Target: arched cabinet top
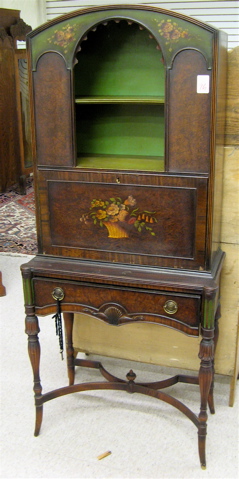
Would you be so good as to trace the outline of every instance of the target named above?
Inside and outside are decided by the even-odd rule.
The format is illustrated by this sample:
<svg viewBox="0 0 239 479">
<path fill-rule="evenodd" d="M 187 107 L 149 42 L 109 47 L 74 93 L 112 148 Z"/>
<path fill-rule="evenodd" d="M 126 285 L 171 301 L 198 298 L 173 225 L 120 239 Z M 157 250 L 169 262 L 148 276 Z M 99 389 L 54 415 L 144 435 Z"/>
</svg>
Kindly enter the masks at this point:
<svg viewBox="0 0 239 479">
<path fill-rule="evenodd" d="M 139 6 L 126 6 L 124 5 L 119 8 L 114 6 L 110 7 L 95 7 L 74 12 L 57 18 L 50 22 L 39 27 L 28 35 L 28 44 L 30 49 L 31 55 L 32 70 L 36 70 L 37 60 L 46 52 L 57 52 L 65 58 L 66 64 L 68 69 L 72 68 L 75 62 L 75 56 L 80 44 L 84 39 L 89 31 L 94 29 L 100 24 L 113 20 L 117 21 L 124 20 L 135 23 L 149 31 L 161 48 L 166 67 L 171 69 L 173 60 L 179 51 L 190 48 L 196 49 L 202 53 L 206 60 L 208 69 L 211 69 L 212 65 L 213 47 L 213 39 L 217 30 L 198 21 L 171 11 L 151 7 Z"/>
</svg>

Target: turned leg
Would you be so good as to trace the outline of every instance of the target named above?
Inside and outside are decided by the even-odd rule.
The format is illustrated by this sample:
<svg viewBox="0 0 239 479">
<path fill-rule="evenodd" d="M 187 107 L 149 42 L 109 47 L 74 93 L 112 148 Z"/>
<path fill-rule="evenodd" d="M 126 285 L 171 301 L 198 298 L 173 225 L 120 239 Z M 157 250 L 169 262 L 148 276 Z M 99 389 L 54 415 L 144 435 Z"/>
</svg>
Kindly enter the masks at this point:
<svg viewBox="0 0 239 479">
<path fill-rule="evenodd" d="M 34 384 L 33 388 L 35 396 L 36 417 L 35 424 L 35 430 L 34 435 L 38 436 L 41 427 L 43 412 L 43 405 L 41 404 L 42 392 L 42 388 L 40 380 L 39 368 L 40 364 L 40 344 L 38 338 L 38 334 L 40 331 L 38 323 L 38 318 L 34 314 L 30 315 L 30 314 L 26 316 L 26 333 L 28 336 L 28 351 L 30 359 L 33 372 Z"/>
<path fill-rule="evenodd" d="M 199 383 L 201 399 L 201 404 L 199 416 L 198 442 L 199 446 L 199 455 L 202 469 L 206 469 L 206 455 L 205 451 L 206 445 L 207 423 L 207 406 L 209 395 L 210 390 L 213 378 L 213 367 L 214 347 L 214 343 L 213 338 L 214 330 L 206 330 L 202 329 L 203 338 L 200 344 L 199 358 L 201 359 L 199 374 Z"/>
<path fill-rule="evenodd" d="M 67 366 L 69 381 L 69 385 L 73 385 L 74 383 L 75 376 L 74 355 L 74 351 L 72 339 L 74 315 L 73 313 L 63 313 L 65 328 L 66 345 L 67 361 Z"/>
<path fill-rule="evenodd" d="M 214 390 L 214 359 L 217 345 L 218 341 L 219 333 L 219 328 L 218 323 L 221 316 L 220 308 L 220 304 L 219 303 L 216 313 L 215 318 L 214 337 L 214 356 L 212 361 L 213 371 L 213 376 L 209 393 L 208 400 L 208 404 L 211 414 L 215 414 L 214 399 L 214 394 L 213 396 Z"/>
</svg>

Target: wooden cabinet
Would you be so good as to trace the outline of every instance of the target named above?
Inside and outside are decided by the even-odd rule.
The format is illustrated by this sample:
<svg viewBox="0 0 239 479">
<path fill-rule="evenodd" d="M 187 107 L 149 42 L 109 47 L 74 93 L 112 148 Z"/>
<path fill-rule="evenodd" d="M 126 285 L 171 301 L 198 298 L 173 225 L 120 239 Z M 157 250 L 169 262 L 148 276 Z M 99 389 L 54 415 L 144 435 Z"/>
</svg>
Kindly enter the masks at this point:
<svg viewBox="0 0 239 479">
<path fill-rule="evenodd" d="M 29 95 L 26 53 L 26 49 L 17 49 L 17 40 L 22 41 L 26 39 L 26 34 L 32 29 L 20 17 L 20 10 L 0 9 L 0 49 L 1 97 L 1 116 L 0 151 L 0 191 L 2 192 L 15 183 L 20 183 L 24 191 L 24 177 L 32 172 L 32 160 Z"/>
<path fill-rule="evenodd" d="M 202 336 L 199 354 L 201 364 L 198 377 L 184 377 L 183 381 L 199 384 L 201 395 L 201 409 L 198 417 L 171 397 L 168 401 L 193 421 L 199 431 L 199 449 L 201 465 L 205 466 L 206 403 L 213 413 L 213 363 L 218 334 L 217 323 L 220 315 L 219 284 L 224 255 L 219 248 L 226 74 L 226 35 L 209 26 L 175 13 L 151 7 L 134 6 L 92 8 L 71 13 L 44 25 L 28 35 L 28 47 L 32 102 L 32 120 L 36 191 L 39 255 L 22 268 L 27 312 L 26 331 L 35 342 L 29 349 L 34 373 L 37 417 L 35 433 L 39 434 L 43 403 L 55 396 L 83 390 L 80 385 L 73 385 L 75 365 L 83 365 L 82 360 L 75 359 L 72 332 L 74 313 L 88 314 L 108 324 L 112 328 L 135 322 L 157 323 L 180 331 L 190 336 Z M 60 311 L 64 313 L 67 342 L 69 385 L 58 393 L 40 394 L 38 361 L 35 352 L 39 358 L 37 315 L 49 314 L 56 311 L 62 350 Z M 109 376 L 111 388 L 147 393 L 135 381 L 132 370 L 125 381 Z M 162 399 L 159 391 L 164 383 L 143 385 L 149 389 L 149 394 Z M 100 383 L 94 383 L 95 388 L 108 388 Z M 86 361 L 90 367 L 98 367 L 94 362 Z"/>
</svg>

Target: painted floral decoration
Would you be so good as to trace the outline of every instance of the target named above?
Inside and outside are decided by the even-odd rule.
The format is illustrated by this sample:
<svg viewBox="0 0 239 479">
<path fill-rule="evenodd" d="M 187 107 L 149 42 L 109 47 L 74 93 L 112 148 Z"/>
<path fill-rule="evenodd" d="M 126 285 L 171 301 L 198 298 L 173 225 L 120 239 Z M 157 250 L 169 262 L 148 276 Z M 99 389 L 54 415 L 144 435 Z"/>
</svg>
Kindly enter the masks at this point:
<svg viewBox="0 0 239 479">
<path fill-rule="evenodd" d="M 80 221 L 88 224 L 93 221 L 93 224 L 102 227 L 106 227 L 108 231 L 108 237 L 113 238 L 128 238 L 130 229 L 129 226 L 132 225 L 140 233 L 145 230 L 151 235 L 156 236 L 151 225 L 157 222 L 155 215 L 158 213 L 145 210 L 141 211 L 136 205 L 136 201 L 134 197 L 130 195 L 124 201 L 119 197 L 115 198 L 111 198 L 108 200 L 92 199 L 90 208 L 88 212 L 82 215 Z"/>
<path fill-rule="evenodd" d="M 158 30 L 161 36 L 166 39 L 166 45 L 168 45 L 173 42 L 174 43 L 178 42 L 181 39 L 190 38 L 191 35 L 189 34 L 188 30 L 182 28 L 178 26 L 178 24 L 170 19 L 166 20 L 162 20 L 158 25 L 159 29 Z M 169 48 L 169 51 L 172 51 L 172 48 Z"/>
<path fill-rule="evenodd" d="M 70 25 L 69 23 L 63 27 L 62 30 L 55 30 L 53 35 L 49 38 L 48 39 L 49 43 L 54 43 L 52 44 L 57 45 L 63 48 L 64 53 L 66 54 L 71 43 L 76 41 L 77 35 L 77 30 L 78 26 L 76 24 Z"/>
</svg>

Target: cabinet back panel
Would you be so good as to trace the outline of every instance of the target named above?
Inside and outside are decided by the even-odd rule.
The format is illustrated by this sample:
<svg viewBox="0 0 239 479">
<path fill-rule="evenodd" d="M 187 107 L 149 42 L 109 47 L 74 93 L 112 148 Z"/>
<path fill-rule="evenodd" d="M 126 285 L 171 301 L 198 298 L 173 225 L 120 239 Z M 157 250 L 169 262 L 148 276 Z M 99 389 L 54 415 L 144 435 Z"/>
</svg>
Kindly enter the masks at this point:
<svg viewBox="0 0 239 479">
<path fill-rule="evenodd" d="M 207 69 L 206 62 L 202 54 L 194 50 L 186 50 L 179 53 L 174 60 L 173 67 L 169 74 L 170 76 L 168 105 L 169 103 L 169 135 L 168 139 L 169 157 L 169 171 L 192 172 L 208 172 L 210 159 L 211 114 L 211 93 L 197 93 L 197 75 L 212 75 Z M 212 85 L 209 86 L 211 91 Z"/>
<path fill-rule="evenodd" d="M 137 24 L 128 25 L 126 21 L 121 21 L 118 23 L 111 21 L 105 26 L 102 24 L 98 26 L 95 32 L 92 31 L 87 34 L 87 41 L 81 42 L 81 50 L 77 56 L 78 64 L 74 67 L 75 85 L 75 96 L 102 96 L 115 95 L 119 96 L 138 95 L 147 95 L 164 96 L 165 73 L 162 61 L 162 53 L 156 49 L 157 43 L 154 39 L 149 37 L 149 32 L 144 30 L 142 32 Z"/>
<path fill-rule="evenodd" d="M 39 60 L 37 64 L 37 71 L 33 73 L 35 101 L 36 146 L 37 152 L 38 164 L 55 166 L 72 165 L 73 159 L 73 143 L 72 141 L 73 135 L 72 112 L 71 107 L 72 103 L 70 83 L 70 73 L 66 68 L 65 62 L 59 54 L 53 53 L 45 53 Z"/>
<path fill-rule="evenodd" d="M 164 156 L 164 108 L 160 105 L 132 105 L 120 104 L 118 105 L 79 105 L 77 108 L 77 153 L 79 158 L 85 154 L 92 155 L 117 155 L 155 156 Z M 120 160 L 117 168 L 125 168 Z M 147 170 L 147 159 L 144 166 Z M 131 166 L 127 164 L 127 170 Z"/>
</svg>

